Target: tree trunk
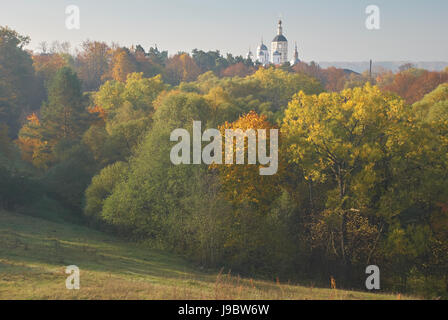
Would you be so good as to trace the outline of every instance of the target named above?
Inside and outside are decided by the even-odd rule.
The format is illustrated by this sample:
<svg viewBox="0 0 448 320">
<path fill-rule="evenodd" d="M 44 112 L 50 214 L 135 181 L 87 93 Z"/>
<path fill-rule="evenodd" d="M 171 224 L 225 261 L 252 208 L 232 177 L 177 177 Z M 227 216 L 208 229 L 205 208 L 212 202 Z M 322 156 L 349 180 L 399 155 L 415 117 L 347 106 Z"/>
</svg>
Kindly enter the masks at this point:
<svg viewBox="0 0 448 320">
<path fill-rule="evenodd" d="M 313 214 L 314 212 L 313 195 L 313 186 L 312 184 L 313 182 L 311 178 L 308 179 L 309 196 L 310 214 Z"/>
<path fill-rule="evenodd" d="M 347 232 L 346 228 L 347 220 L 346 213 L 343 202 L 343 199 L 345 195 L 345 191 L 342 174 L 342 170 L 340 164 L 338 167 L 338 182 L 340 194 L 341 206 L 342 213 L 341 230 L 341 245 L 342 271 L 345 283 L 347 283 L 349 274 L 346 251 L 347 236 Z"/>
</svg>

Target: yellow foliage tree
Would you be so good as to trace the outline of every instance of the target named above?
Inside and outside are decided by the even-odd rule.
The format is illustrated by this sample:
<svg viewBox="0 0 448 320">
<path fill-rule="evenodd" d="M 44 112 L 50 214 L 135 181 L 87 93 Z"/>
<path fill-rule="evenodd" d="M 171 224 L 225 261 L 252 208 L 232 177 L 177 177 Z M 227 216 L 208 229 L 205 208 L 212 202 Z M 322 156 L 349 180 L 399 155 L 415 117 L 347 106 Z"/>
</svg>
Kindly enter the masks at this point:
<svg viewBox="0 0 448 320">
<path fill-rule="evenodd" d="M 217 167 L 221 179 L 222 187 L 225 197 L 235 205 L 239 205 L 244 204 L 254 206 L 264 213 L 268 209 L 273 200 L 277 197 L 280 191 L 280 177 L 282 174 L 283 166 L 280 158 L 277 174 L 269 176 L 261 176 L 259 170 L 262 165 L 258 164 L 248 164 L 238 165 L 234 164 L 212 165 L 212 167 Z M 242 131 L 251 130 L 266 129 L 267 135 L 269 134 L 269 129 L 275 129 L 275 126 L 268 122 L 266 116 L 259 116 L 256 112 L 252 111 L 242 116 L 236 121 L 232 123 L 227 122 L 219 128 L 223 136 L 225 136 L 225 130 L 230 129 L 236 130 L 241 129 Z M 247 138 L 245 139 L 244 148 L 244 152 L 247 164 L 248 144 Z M 234 140 L 234 155 L 237 151 L 236 144 Z M 225 151 L 223 151 L 223 159 L 225 159 Z M 270 144 L 269 136 L 266 143 Z M 259 142 L 259 137 L 257 137 L 257 145 Z"/>
<path fill-rule="evenodd" d="M 300 164 L 306 178 L 316 183 L 325 183 L 329 188 L 326 197 L 327 214 L 334 215 L 331 219 L 323 217 L 328 223 L 335 222 L 340 238 L 338 254 L 344 265 L 353 257 L 353 244 L 349 238 L 349 224 L 358 213 L 366 215 L 373 211 L 390 191 L 392 164 L 391 160 L 398 144 L 404 144 L 406 137 L 410 132 L 409 128 L 410 118 L 409 110 L 403 100 L 392 94 L 384 94 L 376 87 L 368 83 L 365 87 L 345 90 L 339 93 L 323 93 L 319 95 L 307 95 L 302 92 L 296 95 L 286 111 L 282 127 L 282 134 L 288 142 L 288 160 Z M 391 216 L 397 213 L 385 206 L 381 214 Z"/>
<path fill-rule="evenodd" d="M 138 71 L 136 65 L 127 49 L 123 48 L 118 48 L 118 49 L 110 51 L 111 58 L 111 62 L 109 67 L 109 71 L 104 78 L 124 82 L 126 81 L 128 74 Z"/>
</svg>

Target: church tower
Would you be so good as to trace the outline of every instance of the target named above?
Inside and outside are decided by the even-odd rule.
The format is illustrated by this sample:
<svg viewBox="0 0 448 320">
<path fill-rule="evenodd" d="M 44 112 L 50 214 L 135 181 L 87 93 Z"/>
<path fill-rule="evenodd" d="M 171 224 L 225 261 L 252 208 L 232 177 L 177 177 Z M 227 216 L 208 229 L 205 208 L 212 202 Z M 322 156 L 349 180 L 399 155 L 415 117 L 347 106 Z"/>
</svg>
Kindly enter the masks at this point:
<svg viewBox="0 0 448 320">
<path fill-rule="evenodd" d="M 288 42 L 286 38 L 283 34 L 282 20 L 279 20 L 278 25 L 277 35 L 273 40 L 271 44 L 272 61 L 270 61 L 274 64 L 282 64 L 288 62 Z"/>
<path fill-rule="evenodd" d="M 298 50 L 297 43 L 295 43 L 295 47 L 294 56 L 290 63 L 292 65 L 294 65 L 300 62 Z"/>
<path fill-rule="evenodd" d="M 256 54 L 257 54 L 257 61 L 264 66 L 268 64 L 269 64 L 269 53 L 268 49 L 264 43 L 262 38 L 260 45 L 258 46 Z"/>
</svg>

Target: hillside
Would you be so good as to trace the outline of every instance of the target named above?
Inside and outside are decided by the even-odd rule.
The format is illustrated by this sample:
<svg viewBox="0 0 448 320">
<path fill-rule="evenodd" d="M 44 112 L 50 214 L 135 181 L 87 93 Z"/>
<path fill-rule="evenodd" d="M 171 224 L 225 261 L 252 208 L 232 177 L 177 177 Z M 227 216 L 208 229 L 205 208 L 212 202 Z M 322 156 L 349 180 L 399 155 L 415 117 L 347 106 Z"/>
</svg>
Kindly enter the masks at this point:
<svg viewBox="0 0 448 320">
<path fill-rule="evenodd" d="M 312 288 L 245 279 L 224 274 L 199 272 L 179 257 L 116 240 L 108 235 L 75 225 L 56 223 L 32 217 L 1 211 L 0 216 L 0 299 L 397 299 L 395 295 L 372 294 L 358 292 Z M 66 290 L 65 285 L 66 274 L 64 266 L 76 264 L 81 269 L 81 290 Z"/>
</svg>

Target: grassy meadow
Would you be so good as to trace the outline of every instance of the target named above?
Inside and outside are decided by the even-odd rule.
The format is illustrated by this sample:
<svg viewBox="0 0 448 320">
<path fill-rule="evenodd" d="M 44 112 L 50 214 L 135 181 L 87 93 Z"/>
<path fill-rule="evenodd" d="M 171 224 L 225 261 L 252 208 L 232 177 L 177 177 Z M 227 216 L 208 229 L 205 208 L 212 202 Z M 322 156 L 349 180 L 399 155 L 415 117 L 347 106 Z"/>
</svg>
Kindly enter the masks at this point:
<svg viewBox="0 0 448 320">
<path fill-rule="evenodd" d="M 336 300 L 343 299 L 399 299 L 398 294 L 391 295 L 316 288 L 242 278 L 232 275 L 215 272 L 200 271 L 180 257 L 122 241 L 105 234 L 81 226 L 63 223 L 57 223 L 29 216 L 1 211 L 0 216 L 0 299 L 269 299 L 332 299 Z M 75 264 L 81 269 L 81 290 L 66 290 L 65 285 L 65 266 Z"/>
</svg>

